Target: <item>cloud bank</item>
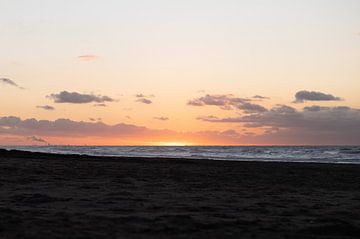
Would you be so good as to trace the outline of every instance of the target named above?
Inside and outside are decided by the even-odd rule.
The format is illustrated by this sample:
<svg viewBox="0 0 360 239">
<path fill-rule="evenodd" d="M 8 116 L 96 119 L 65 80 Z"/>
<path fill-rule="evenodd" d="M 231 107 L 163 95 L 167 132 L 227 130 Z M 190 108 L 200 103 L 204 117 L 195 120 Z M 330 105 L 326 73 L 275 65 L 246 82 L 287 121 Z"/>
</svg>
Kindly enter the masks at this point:
<svg viewBox="0 0 360 239">
<path fill-rule="evenodd" d="M 264 112 L 244 115 L 239 117 L 227 118 L 222 118 L 214 116 L 199 117 L 199 120 L 215 123 L 234 123 L 243 125 L 243 131 L 239 132 L 233 129 L 221 131 L 178 132 L 170 130 L 157 130 L 135 125 L 122 123 L 111 125 L 98 121 L 100 119 L 89 119 L 93 122 L 77 121 L 66 119 L 58 119 L 53 121 L 32 119 L 22 119 L 14 116 L 0 117 L 0 140 L 3 138 L 20 136 L 31 137 L 35 135 L 40 138 L 50 138 L 53 143 L 57 143 L 56 138 L 66 139 L 65 143 L 74 142 L 88 143 L 97 138 L 97 143 L 105 143 L 120 142 L 124 144 L 152 144 L 156 142 L 190 142 L 200 144 L 229 144 L 233 145 L 262 144 L 349 144 L 358 144 L 360 140 L 360 110 L 344 106 L 338 107 L 326 107 L 316 106 L 306 107 L 300 111 L 285 105 L 278 105 Z"/>
<path fill-rule="evenodd" d="M 302 144 L 309 142 L 318 144 L 321 143 L 342 144 L 345 142 L 352 144 L 360 142 L 360 110 L 345 106 L 329 107 L 316 106 L 304 107 L 303 110 L 299 111 L 292 107 L 284 105 L 278 105 L 265 112 L 235 117 L 221 118 L 214 116 L 206 116 L 198 117 L 198 120 L 215 123 L 240 123 L 244 127 L 250 129 L 261 129 L 265 132 L 263 137 L 271 135 L 275 143 L 279 141 L 279 136 L 289 142 L 294 141 L 298 142 Z"/>
</svg>

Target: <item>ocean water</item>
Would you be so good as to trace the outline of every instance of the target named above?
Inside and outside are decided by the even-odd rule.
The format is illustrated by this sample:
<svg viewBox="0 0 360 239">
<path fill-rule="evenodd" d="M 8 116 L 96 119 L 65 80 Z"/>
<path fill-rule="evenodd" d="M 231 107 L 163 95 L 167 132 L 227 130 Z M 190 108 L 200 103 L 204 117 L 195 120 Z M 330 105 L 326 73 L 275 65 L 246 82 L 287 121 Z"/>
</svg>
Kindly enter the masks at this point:
<svg viewBox="0 0 360 239">
<path fill-rule="evenodd" d="M 229 160 L 240 161 L 264 161 L 287 162 L 308 162 L 331 163 L 347 163 L 360 164 L 360 146 L 39 146 L 21 146 L 16 147 L 4 147 L 8 149 L 14 149 L 38 152 L 65 154 L 81 154 L 97 156 L 155 157 L 160 158 L 168 158 L 195 159 Z"/>
</svg>

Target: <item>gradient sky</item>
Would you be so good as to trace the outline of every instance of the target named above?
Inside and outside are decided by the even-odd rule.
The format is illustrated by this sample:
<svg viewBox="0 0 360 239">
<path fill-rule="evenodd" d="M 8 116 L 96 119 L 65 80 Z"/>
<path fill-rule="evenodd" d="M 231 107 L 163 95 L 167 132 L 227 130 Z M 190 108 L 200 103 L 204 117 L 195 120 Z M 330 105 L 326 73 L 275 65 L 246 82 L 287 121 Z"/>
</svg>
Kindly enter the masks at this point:
<svg viewBox="0 0 360 239">
<path fill-rule="evenodd" d="M 360 0 L 306 0 L 302 1 L 238 0 L 185 0 L 179 1 L 157 0 L 105 0 L 51 0 L 0 0 L 0 140 L 0 144 L 116 144 L 153 144 L 157 145 L 190 144 L 360 144 Z M 256 95 L 267 98 L 252 98 Z"/>
</svg>

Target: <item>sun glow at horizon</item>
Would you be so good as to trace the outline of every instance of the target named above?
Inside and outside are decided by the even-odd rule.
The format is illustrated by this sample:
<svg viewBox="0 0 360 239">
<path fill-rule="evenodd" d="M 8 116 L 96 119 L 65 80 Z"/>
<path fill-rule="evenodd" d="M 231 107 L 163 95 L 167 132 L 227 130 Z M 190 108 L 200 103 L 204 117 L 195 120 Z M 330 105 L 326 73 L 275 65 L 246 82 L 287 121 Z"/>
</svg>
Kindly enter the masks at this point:
<svg viewBox="0 0 360 239">
<path fill-rule="evenodd" d="M 171 141 L 167 142 L 159 142 L 154 145 L 161 146 L 190 146 L 194 144 L 187 142 L 174 142 Z"/>
</svg>

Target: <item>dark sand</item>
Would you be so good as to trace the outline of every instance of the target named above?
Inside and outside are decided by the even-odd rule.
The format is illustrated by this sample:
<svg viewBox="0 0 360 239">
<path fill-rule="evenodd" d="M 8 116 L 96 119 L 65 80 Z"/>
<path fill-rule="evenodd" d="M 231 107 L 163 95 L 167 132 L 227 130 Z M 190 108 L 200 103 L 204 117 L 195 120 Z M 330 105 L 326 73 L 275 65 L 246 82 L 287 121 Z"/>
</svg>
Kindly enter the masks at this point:
<svg viewBox="0 0 360 239">
<path fill-rule="evenodd" d="M 0 150 L 0 238 L 267 238 L 360 238 L 360 165 L 344 165 L 292 163 L 235 162 L 198 160 L 135 159 L 122 159 L 23 153 Z"/>
</svg>

